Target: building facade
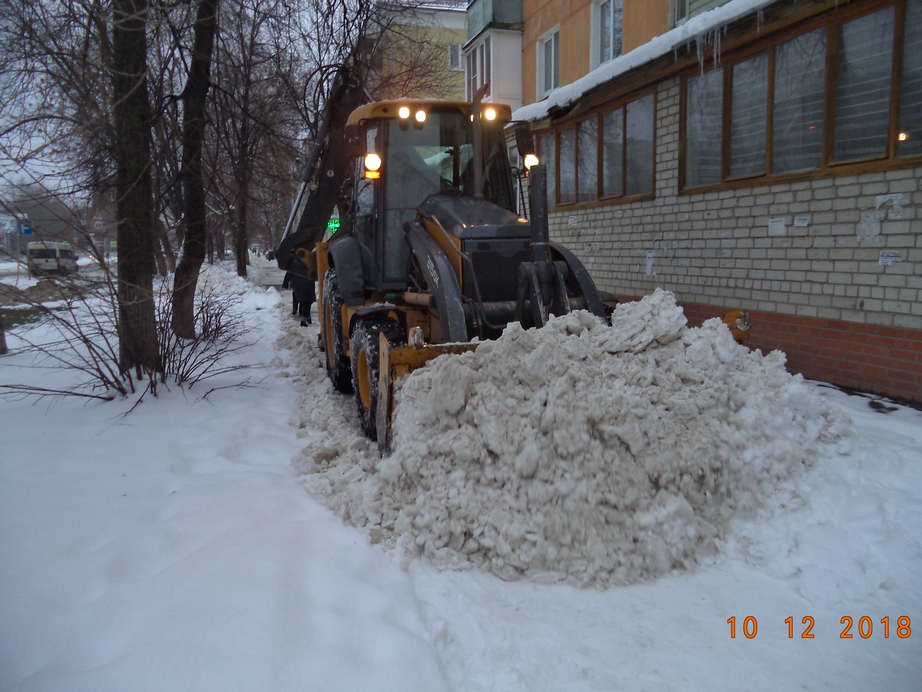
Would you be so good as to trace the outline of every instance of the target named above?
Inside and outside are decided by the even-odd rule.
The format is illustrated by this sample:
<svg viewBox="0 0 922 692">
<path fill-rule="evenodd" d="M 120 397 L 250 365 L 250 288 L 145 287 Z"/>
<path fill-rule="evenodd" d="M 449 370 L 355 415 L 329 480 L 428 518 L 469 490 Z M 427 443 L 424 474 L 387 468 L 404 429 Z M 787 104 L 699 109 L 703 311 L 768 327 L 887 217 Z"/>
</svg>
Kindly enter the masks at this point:
<svg viewBox="0 0 922 692">
<path fill-rule="evenodd" d="M 466 71 L 466 100 L 473 100 L 474 94 L 486 84 L 487 91 L 483 96 L 484 101 L 507 104 L 515 110 L 523 105 L 522 82 L 522 0 L 472 0 L 467 7 L 467 40 L 463 48 Z"/>
<path fill-rule="evenodd" d="M 441 98 L 451 100 L 463 100 L 466 80 L 462 49 L 466 39 L 467 27 L 465 0 L 437 0 L 401 8 L 389 22 L 380 38 L 373 67 L 373 91 L 377 99 L 414 98 Z"/>
<path fill-rule="evenodd" d="M 622 55 L 593 66 L 591 54 L 602 46 L 595 39 L 568 46 L 579 35 L 592 37 L 593 11 L 602 3 L 571 1 L 572 16 L 584 16 L 582 33 L 547 8 L 555 3 L 527 0 L 523 4 L 523 93 L 533 80 L 539 95 L 542 39 L 559 28 L 560 84 L 514 114 L 532 123 L 548 173 L 552 236 L 579 253 L 600 286 L 626 301 L 662 288 L 673 291 L 693 324 L 736 307 L 749 310 L 753 316 L 752 348 L 785 350 L 790 370 L 839 385 L 922 402 L 922 188 L 922 0 L 733 0 L 724 3 L 662 2 L 649 12 L 627 0 L 622 7 Z"/>
</svg>

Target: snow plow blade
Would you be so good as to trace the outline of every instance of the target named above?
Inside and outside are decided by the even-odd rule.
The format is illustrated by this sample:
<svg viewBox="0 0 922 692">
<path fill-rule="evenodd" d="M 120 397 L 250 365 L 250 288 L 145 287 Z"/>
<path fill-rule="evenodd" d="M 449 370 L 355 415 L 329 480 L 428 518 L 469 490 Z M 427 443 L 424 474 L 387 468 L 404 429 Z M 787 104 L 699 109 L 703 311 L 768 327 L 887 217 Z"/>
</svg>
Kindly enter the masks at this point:
<svg viewBox="0 0 922 692">
<path fill-rule="evenodd" d="M 395 392 L 400 386 L 403 380 L 410 372 L 424 366 L 429 361 L 445 354 L 459 354 L 474 350 L 479 343 L 427 344 L 419 346 L 397 346 L 390 343 L 382 332 L 379 337 L 380 378 L 377 391 L 376 422 L 378 448 L 383 453 L 389 451 L 391 443 L 392 419 Z"/>
</svg>

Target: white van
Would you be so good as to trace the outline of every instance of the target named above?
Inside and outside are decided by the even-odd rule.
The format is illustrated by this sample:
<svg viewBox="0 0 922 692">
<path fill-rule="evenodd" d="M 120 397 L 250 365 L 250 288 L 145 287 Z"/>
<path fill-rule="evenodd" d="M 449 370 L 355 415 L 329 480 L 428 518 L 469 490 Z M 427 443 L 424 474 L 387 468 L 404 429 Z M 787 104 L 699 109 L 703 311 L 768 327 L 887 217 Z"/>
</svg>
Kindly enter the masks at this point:
<svg viewBox="0 0 922 692">
<path fill-rule="evenodd" d="M 77 271 L 76 259 L 69 243 L 65 242 L 54 242 L 45 241 L 41 242 L 30 242 L 27 246 L 27 264 L 30 277 L 54 274 L 66 275 Z"/>
</svg>

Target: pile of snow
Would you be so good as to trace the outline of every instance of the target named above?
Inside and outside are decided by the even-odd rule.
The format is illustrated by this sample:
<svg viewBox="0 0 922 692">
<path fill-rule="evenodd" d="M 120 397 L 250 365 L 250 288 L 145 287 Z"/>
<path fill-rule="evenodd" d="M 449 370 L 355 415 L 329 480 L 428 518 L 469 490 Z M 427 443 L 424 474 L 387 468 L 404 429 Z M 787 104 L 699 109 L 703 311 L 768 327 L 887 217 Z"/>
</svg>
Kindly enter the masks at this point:
<svg viewBox="0 0 922 692">
<path fill-rule="evenodd" d="M 785 372 L 782 352 L 763 356 L 737 344 L 719 319 L 690 330 L 672 294 L 659 290 L 641 301 L 618 306 L 611 328 L 584 311 L 553 319 L 540 331 L 510 325 L 501 338 L 464 355 L 441 357 L 408 377 L 399 394 L 394 423 L 394 453 L 380 460 L 358 439 L 339 436 L 331 420 L 330 436 L 306 449 L 299 464 L 313 493 L 348 521 L 369 531 L 373 538 L 444 567 L 484 569 L 507 579 L 520 578 L 601 586 L 649 580 L 670 570 L 690 567 L 702 552 L 710 552 L 732 517 L 751 513 L 766 495 L 847 436 L 845 422 L 798 377 Z"/>
<path fill-rule="evenodd" d="M 214 264 L 205 264 L 201 266 L 196 288 L 198 296 L 207 295 L 236 296 L 241 298 L 248 295 L 253 289 L 253 285 L 245 278 L 237 275 L 233 264 L 227 261 Z M 173 275 L 168 278 L 168 285 L 172 287 Z"/>
</svg>

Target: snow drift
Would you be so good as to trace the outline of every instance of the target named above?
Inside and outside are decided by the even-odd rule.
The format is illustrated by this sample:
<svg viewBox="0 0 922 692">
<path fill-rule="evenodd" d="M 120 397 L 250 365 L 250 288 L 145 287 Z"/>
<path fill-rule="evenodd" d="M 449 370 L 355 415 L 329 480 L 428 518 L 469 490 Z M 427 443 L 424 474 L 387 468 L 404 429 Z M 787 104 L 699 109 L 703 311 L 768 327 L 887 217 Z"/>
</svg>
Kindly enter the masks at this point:
<svg viewBox="0 0 922 692">
<path fill-rule="evenodd" d="M 753 512 L 764 496 L 845 437 L 845 422 L 797 377 L 785 372 L 783 353 L 762 354 L 738 345 L 718 319 L 691 330 L 671 293 L 659 290 L 640 301 L 618 307 L 610 328 L 586 311 L 552 319 L 543 330 L 526 330 L 511 324 L 501 338 L 462 356 L 443 356 L 408 377 L 399 393 L 394 422 L 394 452 L 381 460 L 353 429 L 315 411 L 304 424 L 323 427 L 329 435 L 307 447 L 298 464 L 311 491 L 346 520 L 368 531 L 375 540 L 427 558 L 440 567 L 486 569 L 505 579 L 520 578 L 601 586 L 648 580 L 673 569 L 689 568 L 702 552 L 710 552 L 732 517 Z M 320 368 L 312 386 L 324 386 Z"/>
</svg>

